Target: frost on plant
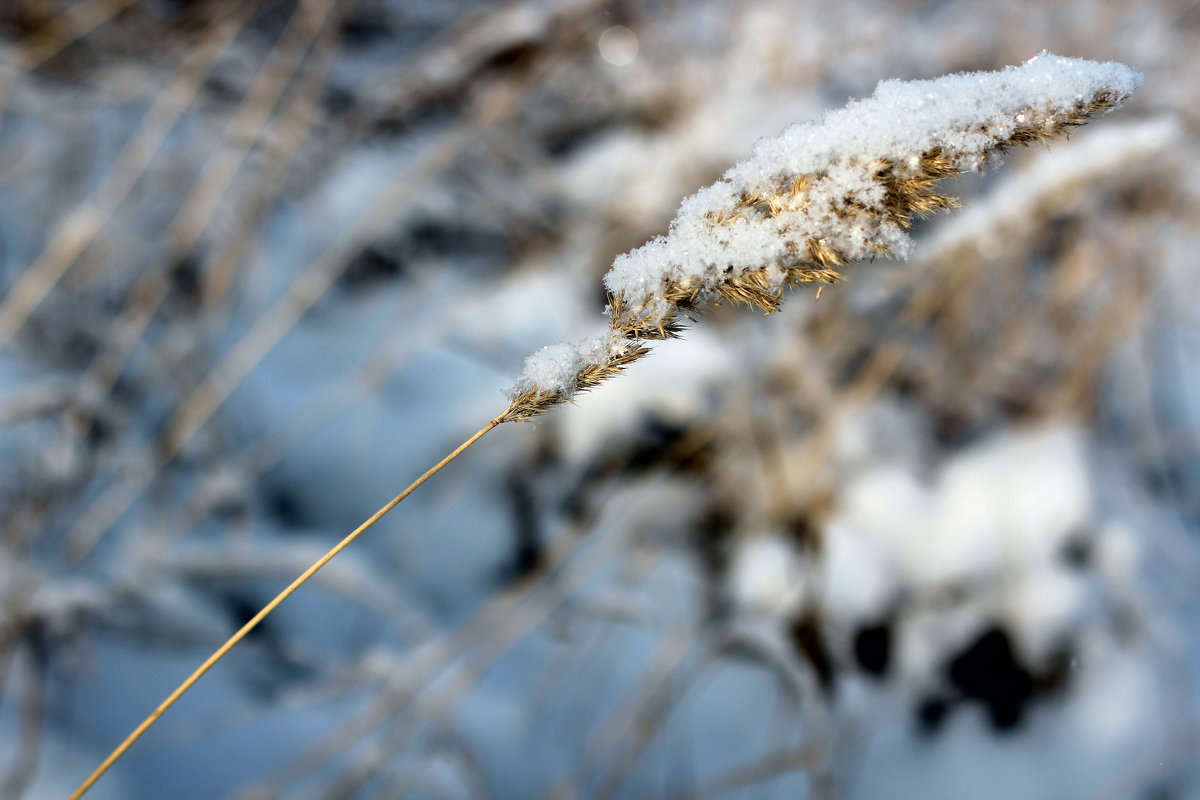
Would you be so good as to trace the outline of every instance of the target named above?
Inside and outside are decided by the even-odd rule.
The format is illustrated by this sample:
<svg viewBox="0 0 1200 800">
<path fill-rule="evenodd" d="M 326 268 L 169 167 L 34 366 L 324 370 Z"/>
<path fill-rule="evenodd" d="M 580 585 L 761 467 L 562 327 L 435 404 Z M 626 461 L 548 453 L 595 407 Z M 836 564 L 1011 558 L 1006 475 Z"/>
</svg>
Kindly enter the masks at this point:
<svg viewBox="0 0 1200 800">
<path fill-rule="evenodd" d="M 719 181 L 684 200 L 667 234 L 617 258 L 604 281 L 609 295 L 609 331 L 606 337 L 550 347 L 531 357 L 510 393 L 511 405 L 500 421 L 528 420 L 611 376 L 649 351 L 644 342 L 674 337 L 693 314 L 722 301 L 737 301 L 769 312 L 777 311 L 784 287 L 797 283 L 836 283 L 845 264 L 877 256 L 905 259 L 912 253 L 911 218 L 957 207 L 957 200 L 937 190 L 940 180 L 965 171 L 981 169 L 1012 146 L 1048 141 L 1116 106 L 1140 85 L 1142 76 L 1124 65 L 1066 58 L 1044 53 L 1020 65 L 1000 71 L 950 75 L 934 80 L 881 82 L 872 96 L 827 114 L 821 122 L 794 125 L 775 138 L 760 140 L 751 158 L 734 166 Z"/>
</svg>

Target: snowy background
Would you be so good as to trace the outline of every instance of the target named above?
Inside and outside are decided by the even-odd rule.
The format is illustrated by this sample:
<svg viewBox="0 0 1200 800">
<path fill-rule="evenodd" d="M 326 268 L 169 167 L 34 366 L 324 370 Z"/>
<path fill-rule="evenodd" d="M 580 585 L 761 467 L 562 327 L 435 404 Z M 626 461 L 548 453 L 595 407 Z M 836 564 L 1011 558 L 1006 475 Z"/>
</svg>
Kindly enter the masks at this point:
<svg viewBox="0 0 1200 800">
<path fill-rule="evenodd" d="M 681 200 L 748 155 L 755 140 L 871 93 L 877 82 L 1015 65 L 1042 51 L 1131 64 L 1147 81 L 1127 106 L 1051 146 L 1011 154 L 1003 169 L 954 182 L 966 209 L 919 224 L 913 261 L 855 265 L 842 285 L 793 291 L 778 316 L 725 307 L 600 389 L 532 424 L 504 424 L 397 509 L 275 613 L 171 711 L 89 795 L 98 798 L 1200 798 L 1200 259 L 1200 7 L 1194 3 L 642 2 L 424 2 L 420 0 L 1 0 L 0 5 L 0 798 L 62 798 L 207 654 L 307 564 L 507 404 L 502 393 L 534 349 L 591 333 L 602 320 L 602 276 L 616 256 L 663 232 Z"/>
</svg>

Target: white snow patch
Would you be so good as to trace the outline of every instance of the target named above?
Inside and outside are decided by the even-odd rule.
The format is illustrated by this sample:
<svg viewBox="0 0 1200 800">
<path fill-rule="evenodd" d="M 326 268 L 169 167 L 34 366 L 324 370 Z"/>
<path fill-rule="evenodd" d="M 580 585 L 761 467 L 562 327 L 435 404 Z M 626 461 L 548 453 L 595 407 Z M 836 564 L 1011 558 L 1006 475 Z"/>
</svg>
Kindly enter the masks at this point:
<svg viewBox="0 0 1200 800">
<path fill-rule="evenodd" d="M 793 545 L 778 536 L 769 535 L 743 538 L 734 556 L 731 572 L 731 590 L 739 606 L 764 616 L 781 617 L 798 608 L 803 598 L 804 582 L 804 570 L 800 556 Z"/>
<path fill-rule="evenodd" d="M 580 370 L 590 364 L 604 363 L 622 344 L 609 336 L 599 335 L 572 342 L 561 342 L 543 347 L 526 358 L 522 372 L 509 392 L 510 399 L 528 390 L 535 390 L 551 394 L 557 394 L 569 399 L 577 392 L 577 380 Z"/>
<path fill-rule="evenodd" d="M 933 520 L 921 542 L 910 551 L 907 565 L 912 576 L 926 582 L 946 582 L 989 574 L 1002 566 L 1032 565 L 1050 560 L 1068 537 L 1087 521 L 1091 503 L 1082 437 L 1076 429 L 1059 427 L 1002 437 L 985 443 L 957 457 L 944 467 L 940 477 Z"/>
</svg>

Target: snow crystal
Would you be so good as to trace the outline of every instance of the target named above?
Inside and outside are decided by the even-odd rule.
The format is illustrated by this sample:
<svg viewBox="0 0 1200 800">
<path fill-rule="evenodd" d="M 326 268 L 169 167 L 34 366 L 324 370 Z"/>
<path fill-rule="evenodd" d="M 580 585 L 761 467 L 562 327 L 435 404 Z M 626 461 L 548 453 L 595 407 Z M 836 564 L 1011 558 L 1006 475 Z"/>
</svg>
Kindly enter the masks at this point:
<svg viewBox="0 0 1200 800">
<path fill-rule="evenodd" d="M 958 168 L 979 168 L 986 153 L 1028 121 L 1028 113 L 1073 109 L 1107 93 L 1123 98 L 1140 86 L 1142 75 L 1116 62 L 1099 63 L 1044 53 L 1019 66 L 998 71 L 950 75 L 933 80 L 880 82 L 872 96 L 826 114 L 821 122 L 792 125 L 779 136 L 758 141 L 751 158 L 732 167 L 721 180 L 684 200 L 668 233 L 618 258 L 604 280 L 610 293 L 658 315 L 668 311 L 661 293 L 663 282 L 711 290 L 731 265 L 740 269 L 780 263 L 792 255 L 788 249 L 807 239 L 836 238 L 837 249 L 851 261 L 869 257 L 885 249 L 894 257 L 907 258 L 913 249 L 910 237 L 895 223 L 865 224 L 840 218 L 836 211 L 847 196 L 866 207 L 881 207 L 884 188 L 866 165 L 884 160 L 903 166 L 936 147 L 953 157 Z M 782 178 L 821 174 L 797 208 L 784 208 L 776 215 L 752 215 L 715 223 L 710 216 L 735 209 L 741 196 L 777 192 Z M 777 268 L 770 278 L 777 287 L 783 279 Z"/>
</svg>

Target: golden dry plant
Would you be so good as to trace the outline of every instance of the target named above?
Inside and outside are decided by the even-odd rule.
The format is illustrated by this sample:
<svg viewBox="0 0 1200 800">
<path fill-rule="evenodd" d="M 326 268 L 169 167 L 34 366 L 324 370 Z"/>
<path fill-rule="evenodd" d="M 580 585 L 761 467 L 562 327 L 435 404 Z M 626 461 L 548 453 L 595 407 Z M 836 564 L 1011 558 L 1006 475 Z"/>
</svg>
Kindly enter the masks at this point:
<svg viewBox="0 0 1200 800">
<path fill-rule="evenodd" d="M 499 421 L 528 420 L 593 387 L 649 352 L 648 342 L 678 336 L 685 321 L 721 301 L 746 304 L 769 314 L 778 310 L 784 288 L 800 283 L 837 283 L 846 264 L 874 257 L 908 258 L 914 245 L 907 234 L 916 218 L 958 207 L 958 201 L 938 189 L 942 180 L 965 171 L 982 169 L 1012 147 L 1047 142 L 1115 107 L 1136 88 L 1141 78 L 1127 67 L 1041 55 L 1020 66 L 999 72 L 949 76 L 936 81 L 884 82 L 872 97 L 827 115 L 823 123 L 793 126 L 780 137 L 758 143 L 754 157 L 730 169 L 722 180 L 685 200 L 667 235 L 618 258 L 607 276 L 609 329 L 604 335 L 576 344 L 556 344 L 531 357 L 512 391 L 512 402 Z"/>
<path fill-rule="evenodd" d="M 687 320 L 723 301 L 742 303 L 769 313 L 777 310 L 786 287 L 803 283 L 834 284 L 847 264 L 877 257 L 908 258 L 914 247 L 908 234 L 913 218 L 956 207 L 957 201 L 939 188 L 942 180 L 964 171 L 982 169 L 1011 147 L 1049 141 L 1118 105 L 1140 85 L 1141 76 L 1124 65 L 1063 58 L 1044 53 L 1021 65 L 997 72 L 951 75 L 936 80 L 881 83 L 873 96 L 826 115 L 821 122 L 792 126 L 777 138 L 760 140 L 752 157 L 729 170 L 720 181 L 685 199 L 668 233 L 618 258 L 605 280 L 609 301 L 607 330 L 581 342 L 551 345 L 530 357 L 510 393 L 509 406 L 328 551 L 243 626 L 179 686 L 106 758 L 71 797 L 80 798 L 175 701 L 294 591 L 417 488 L 491 430 L 504 422 L 529 420 L 604 382 L 650 352 L 652 342 L 679 336 Z"/>
</svg>

